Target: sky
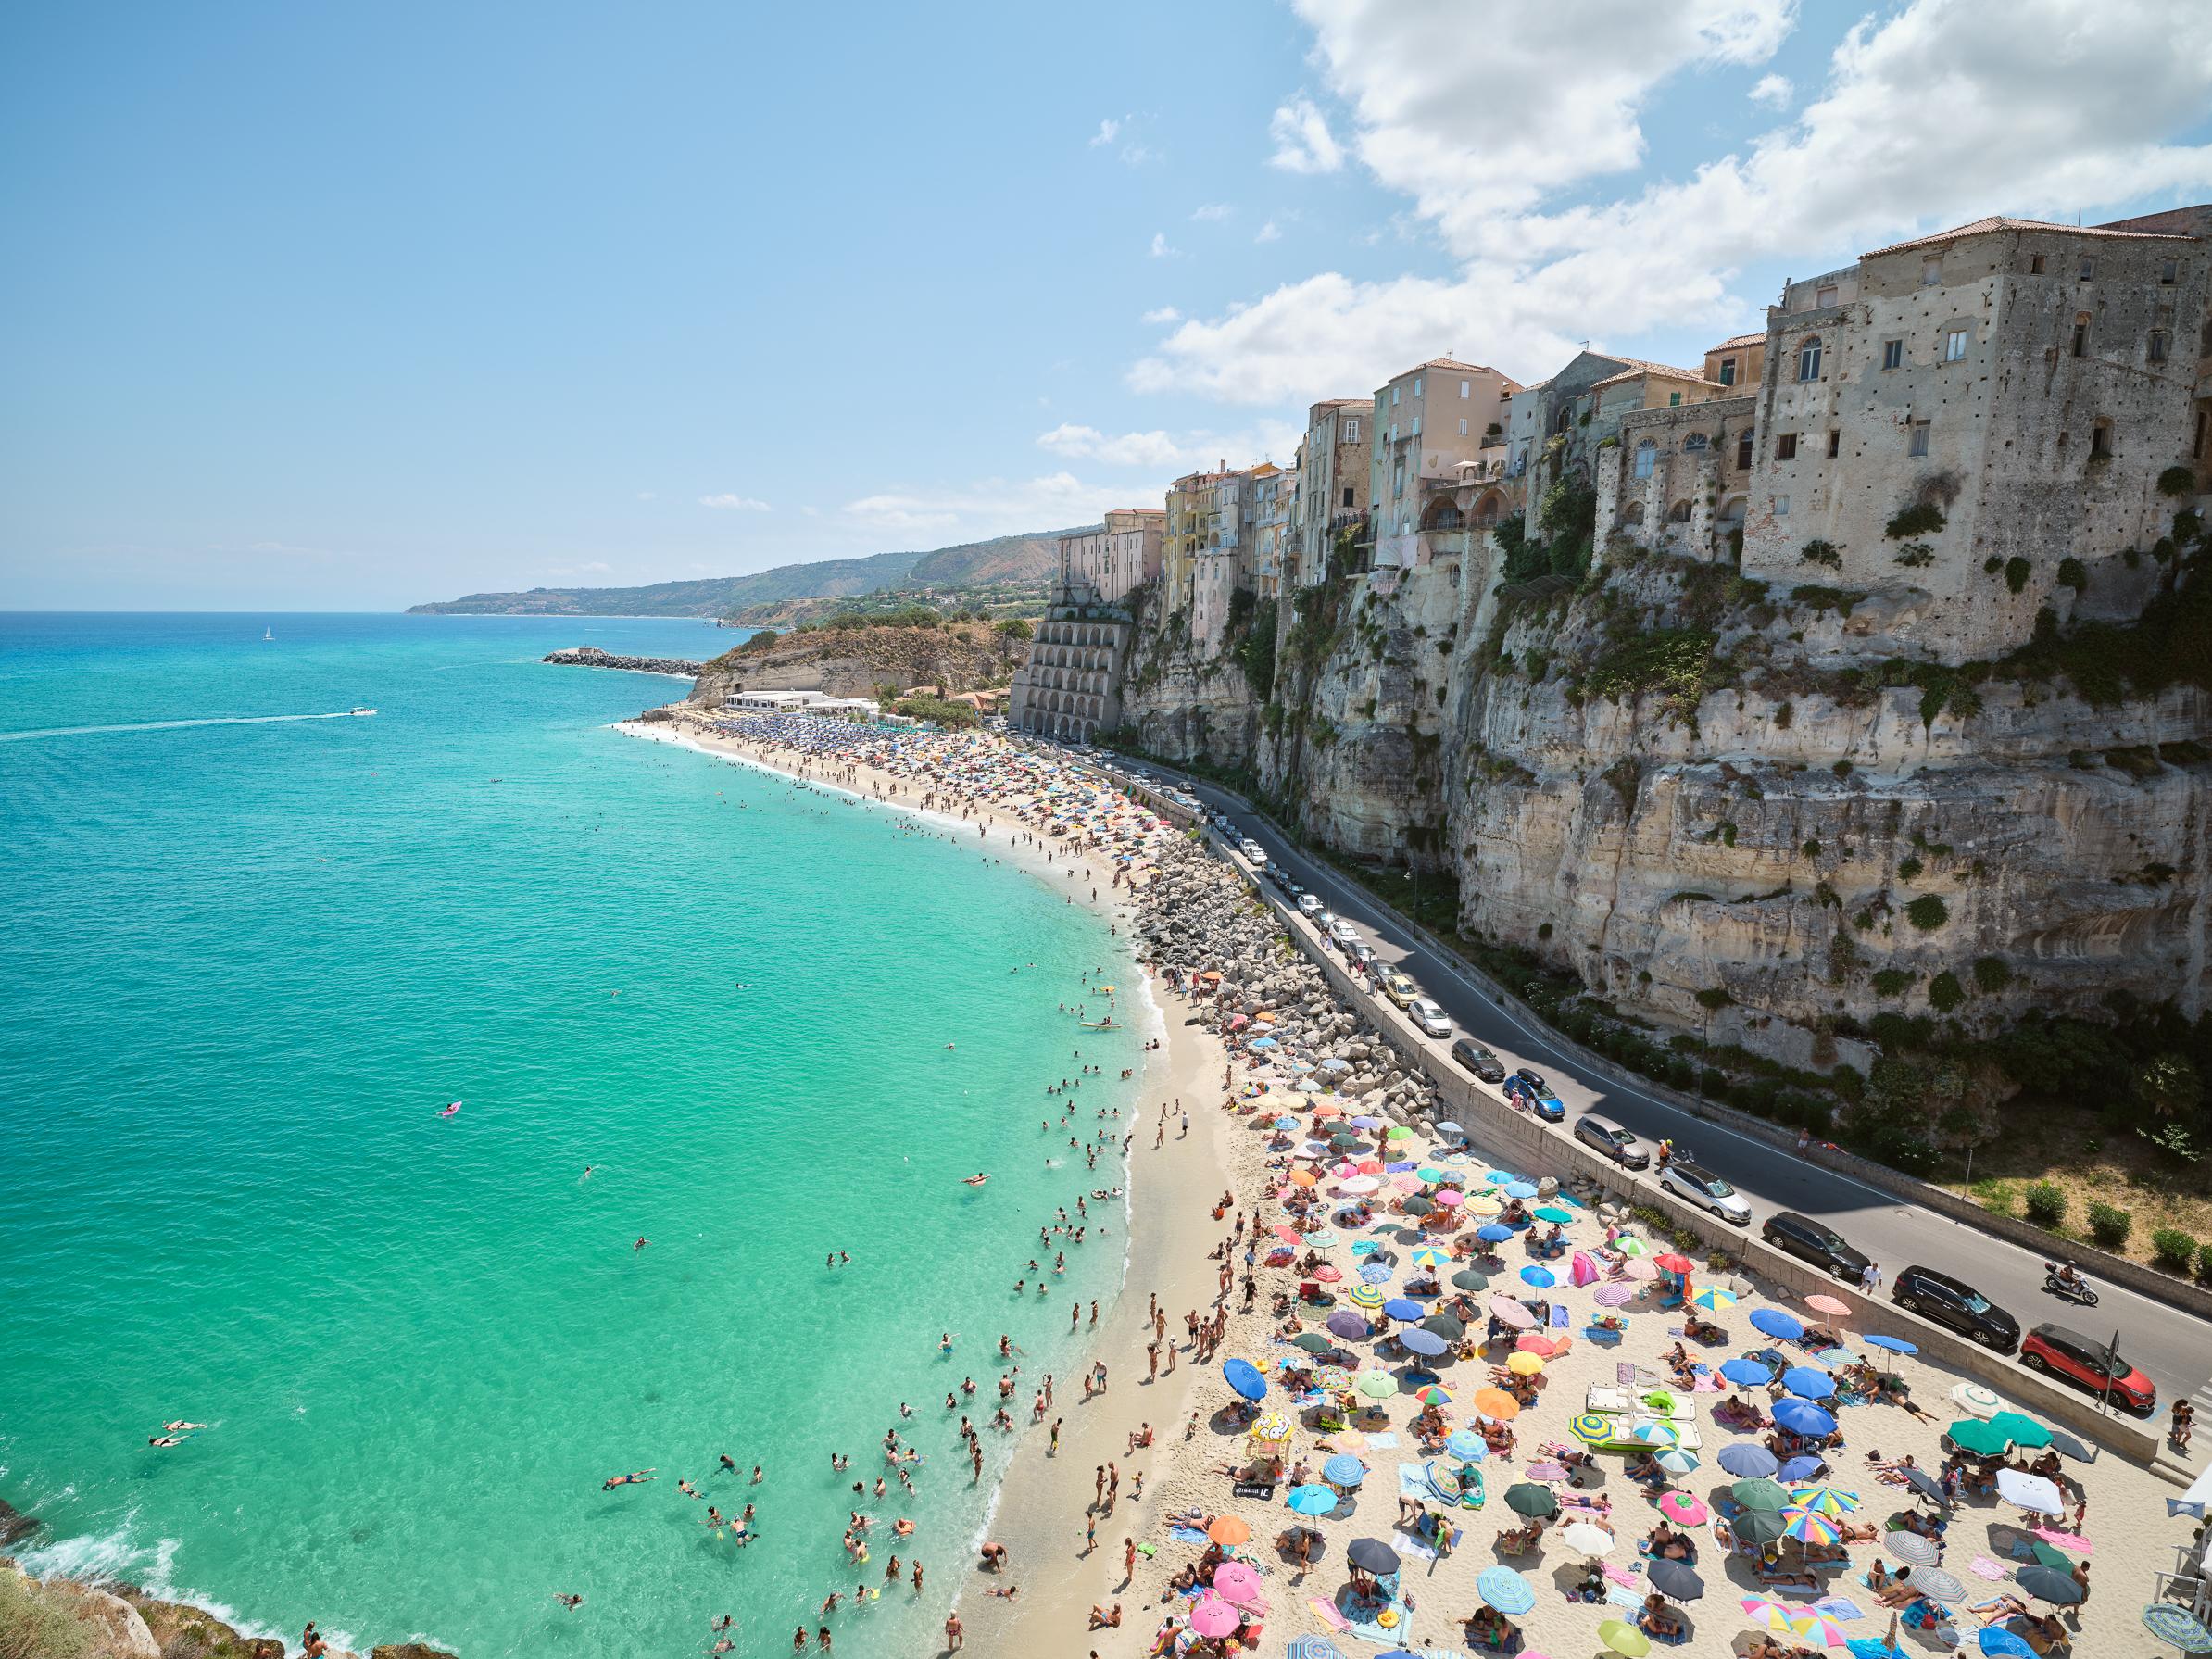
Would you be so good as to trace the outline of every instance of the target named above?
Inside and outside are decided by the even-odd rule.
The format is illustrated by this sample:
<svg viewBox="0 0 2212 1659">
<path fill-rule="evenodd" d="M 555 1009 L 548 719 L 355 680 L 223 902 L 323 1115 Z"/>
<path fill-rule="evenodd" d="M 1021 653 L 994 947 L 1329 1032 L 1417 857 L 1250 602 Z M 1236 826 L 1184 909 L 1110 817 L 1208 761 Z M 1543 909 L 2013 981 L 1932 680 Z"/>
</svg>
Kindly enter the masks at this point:
<svg viewBox="0 0 2212 1659">
<path fill-rule="evenodd" d="M 611 5 L 86 4 L 0 15 L 0 609 L 383 610 L 482 589 L 640 584 L 1081 524 L 1111 506 L 1157 504 L 1168 478 L 1197 464 L 1290 459 L 1311 400 L 1364 394 L 1413 362 L 1448 354 L 1539 379 L 1582 344 L 1678 363 L 1763 320 L 1781 284 L 1907 234 L 1996 213 L 2092 221 L 2212 198 L 2212 5 L 2203 0 L 1424 0 L 794 6 L 657 0 Z"/>
</svg>

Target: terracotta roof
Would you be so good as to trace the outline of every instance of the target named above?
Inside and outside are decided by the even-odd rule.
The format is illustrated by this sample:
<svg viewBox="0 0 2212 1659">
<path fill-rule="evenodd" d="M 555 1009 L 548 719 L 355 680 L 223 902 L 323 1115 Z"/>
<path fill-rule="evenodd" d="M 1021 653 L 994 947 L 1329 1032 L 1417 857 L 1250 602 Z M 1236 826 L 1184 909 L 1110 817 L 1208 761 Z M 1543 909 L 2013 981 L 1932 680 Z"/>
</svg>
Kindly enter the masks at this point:
<svg viewBox="0 0 2212 1659">
<path fill-rule="evenodd" d="M 1746 347 L 1750 346 L 1763 344 L 1767 337 L 1764 331 L 1734 336 L 1722 342 L 1711 349 L 1716 351 Z"/>
<path fill-rule="evenodd" d="M 2075 226 L 2002 216 L 1990 216 L 1953 229 L 1891 245 L 1861 255 L 1862 259 L 1946 244 L 1971 236 L 2000 232 L 2051 231 L 2077 236 L 2114 239 L 2193 240 L 2186 236 L 2169 233 L 2128 231 L 2092 226 Z"/>
<path fill-rule="evenodd" d="M 1628 369 L 1594 383 L 1590 389 L 1594 390 L 1639 378 L 1646 374 L 1703 384 L 1707 383 L 1702 370 L 1691 370 L 1635 359 L 1620 359 L 1631 365 Z"/>
</svg>

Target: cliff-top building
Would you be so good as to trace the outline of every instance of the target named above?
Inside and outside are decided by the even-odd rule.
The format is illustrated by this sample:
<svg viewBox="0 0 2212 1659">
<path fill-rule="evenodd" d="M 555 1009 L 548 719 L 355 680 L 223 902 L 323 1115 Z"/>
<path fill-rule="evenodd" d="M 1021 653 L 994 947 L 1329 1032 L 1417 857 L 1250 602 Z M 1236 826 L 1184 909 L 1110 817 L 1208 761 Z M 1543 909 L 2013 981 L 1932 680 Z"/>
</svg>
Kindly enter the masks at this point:
<svg viewBox="0 0 2212 1659">
<path fill-rule="evenodd" d="M 1077 577 L 1089 582 L 1104 603 L 1117 604 L 1137 587 L 1161 574 L 1167 513 L 1158 509 L 1109 509 L 1101 525 L 1062 537 L 1059 543 L 1057 578 L 1062 584 Z"/>
<path fill-rule="evenodd" d="M 1097 732 L 1120 725 L 1124 660 L 1133 628 L 1126 612 L 1104 601 L 1096 586 L 1085 575 L 1064 573 L 1054 587 L 1045 618 L 1037 624 L 1029 656 L 1012 678 L 1006 716 L 1010 729 L 1075 743 L 1087 743 Z"/>
<path fill-rule="evenodd" d="M 1426 559 L 1418 533 L 1422 527 L 1426 494 L 1456 489 L 1468 479 L 1464 470 L 1470 466 L 1503 480 L 1509 401 L 1520 386 L 1493 369 L 1444 358 L 1422 363 L 1394 378 L 1377 391 L 1371 418 L 1374 427 L 1368 495 L 1375 521 L 1374 567 L 1412 568 Z"/>
<path fill-rule="evenodd" d="M 2182 470 L 2192 493 L 2205 479 L 2212 343 L 2207 328 L 2210 207 L 2086 228 L 1995 217 L 1873 251 L 1844 270 L 1790 284 L 1770 312 L 1759 398 L 1756 468 L 1745 522 L 1743 572 L 1771 581 L 1892 590 L 1902 597 L 1892 629 L 1918 653 L 1952 663 L 1998 655 L 2027 641 L 2042 607 L 2068 615 L 2135 615 L 2163 573 L 2151 550 L 2171 511 L 2158 491 L 2161 475 Z"/>
<path fill-rule="evenodd" d="M 1310 406 L 1307 434 L 1299 449 L 1296 463 L 1295 528 L 1286 559 L 1288 582 L 1294 586 L 1313 586 L 1326 577 L 1330 547 L 1339 532 L 1365 522 L 1370 500 L 1371 474 L 1370 440 L 1374 405 L 1371 399 L 1330 399 Z"/>
</svg>

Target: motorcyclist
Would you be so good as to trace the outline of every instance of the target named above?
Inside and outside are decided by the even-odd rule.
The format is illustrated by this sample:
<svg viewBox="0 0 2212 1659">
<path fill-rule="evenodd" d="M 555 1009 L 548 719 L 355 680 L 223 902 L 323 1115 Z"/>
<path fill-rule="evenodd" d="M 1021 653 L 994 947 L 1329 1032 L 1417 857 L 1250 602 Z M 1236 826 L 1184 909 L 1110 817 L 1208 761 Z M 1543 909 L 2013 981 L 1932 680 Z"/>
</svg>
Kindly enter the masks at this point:
<svg viewBox="0 0 2212 1659">
<path fill-rule="evenodd" d="M 2087 1282 L 2080 1273 L 2075 1262 L 2068 1260 L 2053 1269 L 2053 1277 L 2061 1288 L 2070 1292 L 2080 1292 L 2087 1289 Z"/>
<path fill-rule="evenodd" d="M 1670 1138 L 1662 1138 L 1658 1145 L 1656 1156 L 1657 1167 L 1662 1170 L 1665 1169 L 1673 1160 L 1675 1153 L 1674 1145 Z"/>
</svg>

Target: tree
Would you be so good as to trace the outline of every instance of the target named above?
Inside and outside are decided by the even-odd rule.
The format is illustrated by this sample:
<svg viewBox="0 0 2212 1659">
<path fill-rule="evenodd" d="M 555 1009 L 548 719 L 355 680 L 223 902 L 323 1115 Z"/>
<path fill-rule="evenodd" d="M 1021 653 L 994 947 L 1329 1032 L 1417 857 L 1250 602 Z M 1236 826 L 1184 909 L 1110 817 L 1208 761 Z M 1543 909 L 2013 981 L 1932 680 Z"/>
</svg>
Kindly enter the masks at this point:
<svg viewBox="0 0 2212 1659">
<path fill-rule="evenodd" d="M 1009 617 L 999 620 L 995 625 L 995 631 L 1002 637 L 1027 641 L 1034 638 L 1034 629 L 1027 620 L 1018 617 Z"/>
<path fill-rule="evenodd" d="M 2187 1121 L 2200 1109 L 2203 1100 L 2203 1083 L 2195 1066 L 2186 1055 L 2169 1051 L 2156 1054 L 2138 1066 L 2130 1081 L 2135 1099 L 2161 1122 Z"/>
</svg>

